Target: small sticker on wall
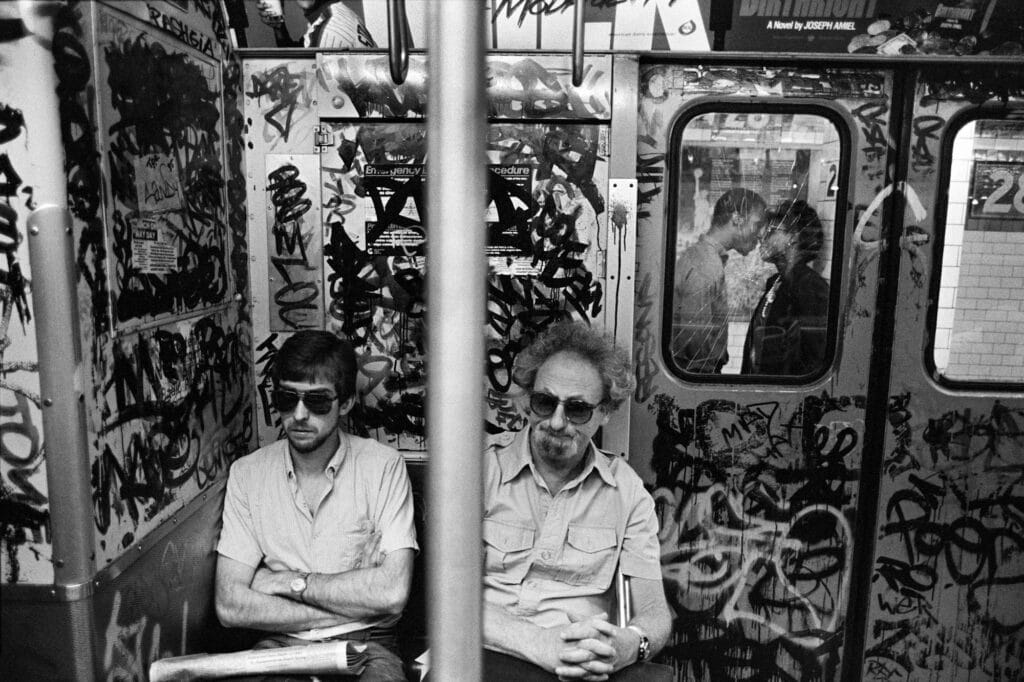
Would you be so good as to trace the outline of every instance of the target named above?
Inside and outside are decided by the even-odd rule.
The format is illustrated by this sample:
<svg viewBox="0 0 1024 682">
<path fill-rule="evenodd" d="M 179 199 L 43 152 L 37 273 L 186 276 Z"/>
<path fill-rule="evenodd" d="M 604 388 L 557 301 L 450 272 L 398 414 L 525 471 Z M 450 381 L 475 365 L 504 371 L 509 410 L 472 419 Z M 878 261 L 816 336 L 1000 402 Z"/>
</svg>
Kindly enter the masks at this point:
<svg viewBox="0 0 1024 682">
<path fill-rule="evenodd" d="M 132 221 L 132 267 L 141 273 L 165 275 L 176 271 L 178 262 L 178 241 L 171 224 L 163 216 L 138 218 Z"/>
</svg>

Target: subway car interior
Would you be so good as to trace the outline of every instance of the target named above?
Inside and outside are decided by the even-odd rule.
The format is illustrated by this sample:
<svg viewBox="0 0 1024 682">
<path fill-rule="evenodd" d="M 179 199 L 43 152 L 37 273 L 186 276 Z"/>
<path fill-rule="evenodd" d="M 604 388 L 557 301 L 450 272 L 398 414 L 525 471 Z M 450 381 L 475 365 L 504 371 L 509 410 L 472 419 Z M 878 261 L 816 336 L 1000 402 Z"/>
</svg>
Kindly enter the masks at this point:
<svg viewBox="0 0 1024 682">
<path fill-rule="evenodd" d="M 395 631 L 405 676 L 414 681 L 484 680 L 482 582 L 494 549 L 483 528 L 483 453 L 528 428 L 545 407 L 524 393 L 512 370 L 532 342 L 566 319 L 598 332 L 628 354 L 635 388 L 594 434 L 595 445 L 638 477 L 656 517 L 657 561 L 672 630 L 654 658 L 668 681 L 1024 681 L 1024 12 L 1018 0 L 21 0 L 0 3 L 0 252 L 0 674 L 7 680 L 180 680 L 235 675 L 260 633 L 221 621 L 215 591 L 231 465 L 285 437 L 276 362 L 281 346 L 303 330 L 327 330 L 355 350 L 355 393 L 341 431 L 399 451 L 410 483 L 417 543 L 409 594 Z M 635 608 L 619 566 L 603 587 L 623 627 Z M 591 416 L 594 405 L 556 397 L 549 413 Z"/>
</svg>

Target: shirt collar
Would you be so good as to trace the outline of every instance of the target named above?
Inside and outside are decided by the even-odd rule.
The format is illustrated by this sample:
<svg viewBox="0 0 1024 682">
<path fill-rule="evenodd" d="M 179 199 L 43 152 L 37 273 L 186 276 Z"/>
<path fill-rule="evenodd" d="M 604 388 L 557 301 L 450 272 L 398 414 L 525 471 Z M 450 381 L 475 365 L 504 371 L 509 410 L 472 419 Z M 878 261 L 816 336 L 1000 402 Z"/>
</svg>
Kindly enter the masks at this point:
<svg viewBox="0 0 1024 682">
<path fill-rule="evenodd" d="M 499 449 L 497 458 L 501 475 L 500 479 L 502 484 L 507 483 L 517 477 L 526 468 L 532 466 L 532 458 L 529 445 L 529 437 L 532 427 L 527 427 L 519 432 L 511 443 Z M 590 441 L 587 446 L 586 463 L 582 472 L 574 481 L 580 481 L 585 480 L 592 470 L 596 470 L 604 482 L 611 487 L 616 487 L 616 481 L 612 471 L 609 457 L 603 453 Z"/>
<path fill-rule="evenodd" d="M 324 474 L 331 478 L 335 478 L 350 449 L 350 436 L 339 428 L 339 446 L 326 465 Z M 283 447 L 283 458 L 287 477 L 291 478 L 295 476 L 294 465 L 291 457 L 287 439 L 282 439 Z"/>
</svg>

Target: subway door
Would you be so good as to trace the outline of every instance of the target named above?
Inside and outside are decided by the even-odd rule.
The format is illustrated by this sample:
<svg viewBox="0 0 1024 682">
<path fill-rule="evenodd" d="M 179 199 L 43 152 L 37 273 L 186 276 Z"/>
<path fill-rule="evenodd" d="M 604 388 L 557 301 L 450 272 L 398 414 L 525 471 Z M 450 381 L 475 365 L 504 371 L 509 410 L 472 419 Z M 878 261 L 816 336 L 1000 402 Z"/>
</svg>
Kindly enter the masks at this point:
<svg viewBox="0 0 1024 682">
<path fill-rule="evenodd" d="M 946 70 L 921 74 L 914 91 L 903 221 L 886 436 L 880 462 L 880 482 L 862 679 L 1024 680 L 1024 506 L 1024 233 L 1024 71 L 986 65 L 985 70 Z"/>
<path fill-rule="evenodd" d="M 634 346 L 638 384 L 631 409 L 630 462 L 648 482 L 659 510 L 663 576 L 675 619 L 673 636 L 662 655 L 676 667 L 679 680 L 786 679 L 837 679 L 842 661 L 850 590 L 861 554 L 855 540 L 878 267 L 878 236 L 891 159 L 891 77 L 875 70 L 701 66 L 647 63 L 640 66 L 637 165 L 639 191 Z"/>
</svg>

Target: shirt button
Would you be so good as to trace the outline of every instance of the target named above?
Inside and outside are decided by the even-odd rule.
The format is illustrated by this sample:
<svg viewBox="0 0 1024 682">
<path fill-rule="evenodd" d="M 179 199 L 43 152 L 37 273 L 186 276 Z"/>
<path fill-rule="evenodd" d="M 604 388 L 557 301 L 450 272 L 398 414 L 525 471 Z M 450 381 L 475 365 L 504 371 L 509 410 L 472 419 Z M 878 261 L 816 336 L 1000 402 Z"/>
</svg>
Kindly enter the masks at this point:
<svg viewBox="0 0 1024 682">
<path fill-rule="evenodd" d="M 544 550 L 541 554 L 541 558 L 546 561 L 550 560 L 552 555 L 550 551 Z"/>
</svg>

